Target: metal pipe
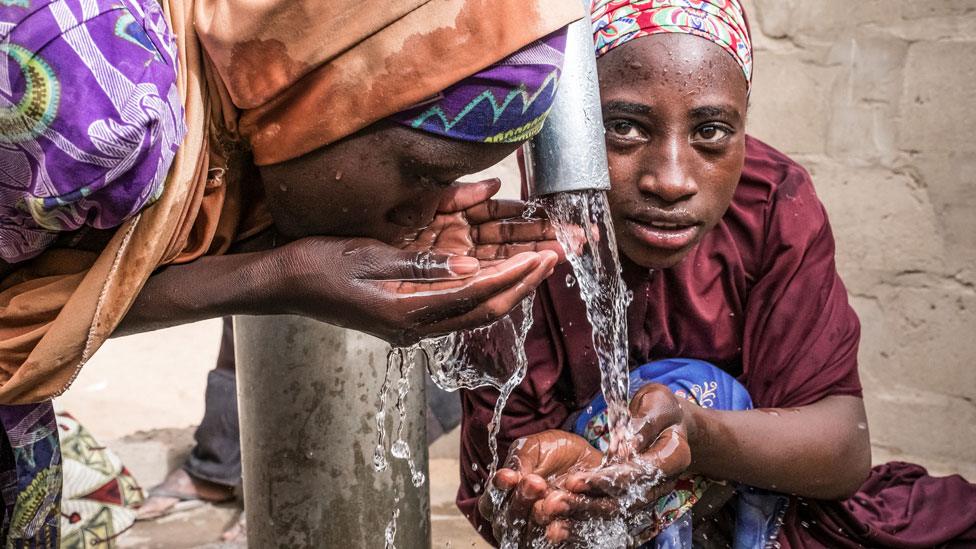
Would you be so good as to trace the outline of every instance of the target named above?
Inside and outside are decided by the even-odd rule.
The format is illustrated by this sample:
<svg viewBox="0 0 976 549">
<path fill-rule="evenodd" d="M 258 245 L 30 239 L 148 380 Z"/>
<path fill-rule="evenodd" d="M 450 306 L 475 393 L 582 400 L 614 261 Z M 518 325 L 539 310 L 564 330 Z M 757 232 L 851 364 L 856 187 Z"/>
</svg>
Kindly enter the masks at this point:
<svg viewBox="0 0 976 549">
<path fill-rule="evenodd" d="M 384 530 L 396 505 L 401 510 L 397 521 L 396 546 L 401 549 L 430 547 L 429 497 L 427 484 L 415 489 L 405 462 L 391 459 L 390 469 L 378 474 L 372 466 L 378 396 L 385 371 L 389 344 L 370 336 L 301 317 L 285 316 L 235 317 L 235 334 L 248 546 L 261 548 L 384 547 Z M 427 476 L 424 367 L 413 368 L 404 434 L 420 470 Z M 399 492 L 400 501 L 395 505 L 393 496 Z M 393 420 L 388 413 L 388 430 Z"/>
<path fill-rule="evenodd" d="M 610 184 L 605 143 L 605 129 L 603 123 L 596 64 L 593 46 L 592 29 L 589 17 L 589 2 L 585 1 L 587 16 L 569 26 L 563 67 L 555 100 L 541 132 L 526 144 L 526 167 L 529 195 L 534 197 L 561 192 L 585 190 L 609 190 Z"/>
</svg>

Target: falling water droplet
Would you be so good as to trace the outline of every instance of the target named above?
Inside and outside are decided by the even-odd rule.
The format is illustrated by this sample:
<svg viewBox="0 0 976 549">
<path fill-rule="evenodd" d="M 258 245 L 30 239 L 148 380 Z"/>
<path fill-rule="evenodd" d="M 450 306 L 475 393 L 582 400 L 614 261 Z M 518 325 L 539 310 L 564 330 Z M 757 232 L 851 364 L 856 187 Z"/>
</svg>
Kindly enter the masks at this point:
<svg viewBox="0 0 976 549">
<path fill-rule="evenodd" d="M 405 440 L 402 439 L 395 441 L 390 450 L 391 455 L 396 458 L 402 460 L 409 459 L 411 454 L 409 447 Z"/>
<path fill-rule="evenodd" d="M 396 507 L 393 512 L 391 518 L 386 527 L 385 532 L 385 549 L 395 549 L 395 542 L 397 527 L 397 521 L 400 511 L 398 507 Z M 394 501 L 396 506 L 400 500 L 397 497 Z"/>
<path fill-rule="evenodd" d="M 384 471 L 388 466 L 388 462 L 385 457 L 384 452 L 382 448 L 377 448 L 374 450 L 373 461 L 373 466 L 376 471 Z"/>
<path fill-rule="evenodd" d="M 413 486 L 417 488 L 421 487 L 424 484 L 426 480 L 425 474 L 419 471 L 413 471 L 411 478 Z"/>
</svg>

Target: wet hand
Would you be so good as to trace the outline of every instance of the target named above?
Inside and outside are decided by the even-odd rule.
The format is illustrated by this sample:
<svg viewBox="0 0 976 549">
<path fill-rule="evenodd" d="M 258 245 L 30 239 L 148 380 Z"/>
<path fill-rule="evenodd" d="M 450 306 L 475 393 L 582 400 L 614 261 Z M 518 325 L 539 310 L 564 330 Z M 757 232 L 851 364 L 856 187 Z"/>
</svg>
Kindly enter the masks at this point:
<svg viewBox="0 0 976 549">
<path fill-rule="evenodd" d="M 691 453 L 688 441 L 689 432 L 695 428 L 688 404 L 677 397 L 664 385 L 650 384 L 641 388 L 631 401 L 632 427 L 635 434 L 630 447 L 611 447 L 610 455 L 615 456 L 608 465 L 590 470 L 570 473 L 560 483 L 560 489 L 550 491 L 539 506 L 550 512 L 537 518 L 545 524 L 547 536 L 551 542 L 563 542 L 571 539 L 577 522 L 597 518 L 608 519 L 618 517 L 623 513 L 632 517 L 652 508 L 656 500 L 673 490 L 674 480 L 691 465 Z"/>
<path fill-rule="evenodd" d="M 493 503 L 491 491 L 486 491 L 479 501 L 479 511 L 492 525 L 494 537 L 500 542 L 504 538 L 527 546 L 531 541 L 543 535 L 545 526 L 537 519 L 547 511 L 539 505 L 554 487 L 550 485 L 550 479 L 561 477 L 572 471 L 598 467 L 603 456 L 582 438 L 572 433 L 558 430 L 549 430 L 520 439 L 513 444 L 506 463 L 491 480 L 494 490 L 499 492 L 503 502 L 497 509 Z"/>
<path fill-rule="evenodd" d="M 439 205 L 434 218 L 428 226 L 406 236 L 400 245 L 401 249 L 423 251 L 427 250 L 473 257 L 486 264 L 511 258 L 520 253 L 548 251 L 556 253 L 560 262 L 566 260 L 562 248 L 556 239 L 556 232 L 549 220 L 540 215 L 524 216 L 528 204 L 519 200 L 495 200 L 490 198 L 500 189 L 500 180 L 493 179 L 475 183 L 456 183 L 447 190 Z"/>
<path fill-rule="evenodd" d="M 502 261 L 484 264 L 475 258 L 432 250 L 423 251 L 405 250 L 370 239 L 342 239 L 323 237 L 310 237 L 295 241 L 274 250 L 265 267 L 267 284 L 272 285 L 271 298 L 277 311 L 302 315 L 375 335 L 397 345 L 411 344 L 422 338 L 487 324 L 505 315 L 538 286 L 552 271 L 558 260 L 557 254 L 548 250 L 522 253 Z"/>
</svg>

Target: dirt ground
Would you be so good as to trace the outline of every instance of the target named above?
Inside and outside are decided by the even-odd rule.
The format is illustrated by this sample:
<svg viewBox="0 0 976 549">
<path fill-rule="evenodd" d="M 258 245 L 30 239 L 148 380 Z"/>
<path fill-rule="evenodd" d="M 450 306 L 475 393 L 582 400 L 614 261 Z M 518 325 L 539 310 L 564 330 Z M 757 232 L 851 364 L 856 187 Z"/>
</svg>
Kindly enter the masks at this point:
<svg viewBox="0 0 976 549">
<path fill-rule="evenodd" d="M 70 412 L 88 427 L 98 440 L 118 453 L 143 487 L 148 488 L 160 482 L 167 472 L 181 463 L 192 444 L 193 429 L 203 413 L 206 376 L 216 360 L 221 327 L 219 319 L 160 331 L 115 339 L 108 342 L 85 367 L 69 391 L 58 400 L 57 406 Z M 149 549 L 232 548 L 244 546 L 218 542 L 220 534 L 237 520 L 241 508 L 237 503 L 217 506 L 207 505 L 155 521 L 139 523 L 119 538 L 117 546 Z M 487 547 L 453 505 L 458 483 L 457 431 L 438 440 L 431 449 L 430 476 L 433 547 Z"/>
</svg>

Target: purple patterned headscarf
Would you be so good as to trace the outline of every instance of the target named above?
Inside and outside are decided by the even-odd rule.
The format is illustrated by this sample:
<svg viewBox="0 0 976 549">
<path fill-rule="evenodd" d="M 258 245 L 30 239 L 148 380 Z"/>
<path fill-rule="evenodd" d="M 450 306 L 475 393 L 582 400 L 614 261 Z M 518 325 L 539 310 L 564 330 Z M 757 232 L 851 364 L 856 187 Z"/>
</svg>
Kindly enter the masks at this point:
<svg viewBox="0 0 976 549">
<path fill-rule="evenodd" d="M 513 143 L 529 139 L 540 131 L 553 103 L 561 72 L 566 42 L 566 28 L 533 42 L 512 55 L 453 85 L 423 103 L 391 116 L 390 119 L 413 128 L 462 141 Z"/>
<path fill-rule="evenodd" d="M 52 244 L 60 233 L 85 227 L 114 228 L 162 195 L 164 179 L 186 130 L 180 96 L 176 86 L 177 48 L 156 0 L 4 0 L 0 2 L 0 259 L 13 263 L 33 258 Z"/>
</svg>

